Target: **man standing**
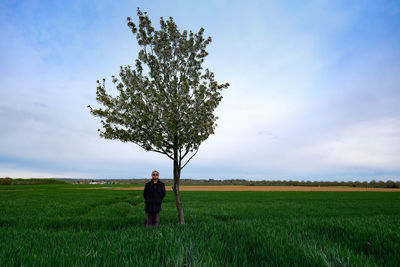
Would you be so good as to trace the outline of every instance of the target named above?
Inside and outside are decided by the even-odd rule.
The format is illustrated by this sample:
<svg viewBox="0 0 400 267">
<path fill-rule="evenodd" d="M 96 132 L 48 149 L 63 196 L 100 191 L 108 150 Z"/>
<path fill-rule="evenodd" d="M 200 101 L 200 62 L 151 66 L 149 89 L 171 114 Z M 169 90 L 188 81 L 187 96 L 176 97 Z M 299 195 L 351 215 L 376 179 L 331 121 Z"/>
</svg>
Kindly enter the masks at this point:
<svg viewBox="0 0 400 267">
<path fill-rule="evenodd" d="M 158 226 L 159 220 L 159 216 L 161 209 L 161 205 L 162 201 L 166 195 L 165 186 L 159 179 L 159 174 L 156 170 L 152 172 L 152 180 L 145 185 L 144 192 L 144 197 L 146 205 L 145 204 L 146 218 L 144 225 L 147 226 Z"/>
</svg>

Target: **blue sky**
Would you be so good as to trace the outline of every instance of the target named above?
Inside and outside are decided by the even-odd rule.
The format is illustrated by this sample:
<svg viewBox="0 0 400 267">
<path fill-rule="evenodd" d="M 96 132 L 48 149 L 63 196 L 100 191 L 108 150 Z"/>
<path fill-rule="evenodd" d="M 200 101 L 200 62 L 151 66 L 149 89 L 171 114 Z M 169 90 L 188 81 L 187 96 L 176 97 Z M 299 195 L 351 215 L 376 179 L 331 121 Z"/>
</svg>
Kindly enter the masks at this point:
<svg viewBox="0 0 400 267">
<path fill-rule="evenodd" d="M 159 18 L 172 16 L 180 28 L 196 31 L 202 26 L 206 29 L 205 34 L 213 38 L 205 65 L 214 72 L 218 81 L 231 83 L 217 111 L 219 121 L 215 134 L 203 143 L 198 154 L 183 171 L 183 178 L 244 179 L 343 180 L 400 179 L 400 10 L 400 1 L 85 1 L 5 1 L 0 4 L 0 177 L 60 177 L 117 178 L 148 177 L 153 169 L 159 169 L 162 177 L 172 177 L 172 162 L 165 156 L 144 151 L 137 145 L 102 139 L 98 136 L 99 120 L 88 113 L 87 104 L 95 106 L 96 80 L 118 74 L 119 66 L 132 64 L 137 57 L 138 47 L 135 38 L 126 25 L 126 16 L 136 20 L 136 7 L 148 12 L 155 26 L 159 26 Z M 113 91 L 112 83 L 108 83 L 108 90 Z"/>
</svg>

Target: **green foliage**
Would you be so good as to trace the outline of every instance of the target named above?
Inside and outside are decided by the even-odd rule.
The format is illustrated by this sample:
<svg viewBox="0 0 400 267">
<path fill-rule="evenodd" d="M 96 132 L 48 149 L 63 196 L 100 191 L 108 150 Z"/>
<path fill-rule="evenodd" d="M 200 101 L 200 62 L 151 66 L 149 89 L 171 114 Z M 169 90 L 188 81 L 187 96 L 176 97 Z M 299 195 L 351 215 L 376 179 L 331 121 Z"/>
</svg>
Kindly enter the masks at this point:
<svg viewBox="0 0 400 267">
<path fill-rule="evenodd" d="M 14 179 L 7 177 L 5 178 L 0 178 L 0 185 L 22 185 L 41 184 L 68 184 L 67 182 L 59 180 L 47 178 L 36 178 L 24 179 L 20 178 Z"/>
<path fill-rule="evenodd" d="M 400 232 L 400 193 L 363 192 L 181 192 L 187 210 L 186 225 L 175 225 L 175 206 L 172 192 L 167 192 L 160 218 L 160 228 L 148 229 L 143 227 L 144 207 L 141 191 L 96 190 L 84 185 L 25 185 L 9 186 L 0 188 L 0 266 L 16 266 L 60 265 L 65 266 L 88 265 L 175 266 L 381 266 L 397 266 L 400 261 Z"/>
<path fill-rule="evenodd" d="M 100 132 L 100 136 L 109 139 L 118 139 L 124 142 L 134 142 L 146 150 L 161 153 L 179 162 L 179 168 L 181 168 L 181 161 L 192 152 L 196 152 L 202 142 L 214 133 L 216 117 L 213 113 L 222 98 L 220 91 L 228 87 L 228 83 L 220 84 L 215 81 L 213 73 L 207 69 L 203 70 L 202 65 L 207 54 L 206 47 L 211 41 L 211 37 L 203 38 L 204 28 L 200 29 L 198 33 L 184 30 L 181 32 L 171 17 L 167 20 L 160 18 L 160 30 L 155 30 L 146 12 L 142 12 L 138 9 L 137 13 L 139 20 L 138 27 L 128 16 L 128 25 L 137 39 L 138 44 L 141 48 L 136 61 L 135 67 L 129 66 L 121 67 L 119 77 L 112 76 L 112 80 L 118 90 L 118 96 L 112 96 L 106 92 L 105 79 L 97 84 L 97 101 L 105 107 L 96 109 L 89 106 L 91 113 L 95 116 L 100 117 L 103 128 Z"/>
<path fill-rule="evenodd" d="M 7 177 L 3 178 L 0 178 L 0 185 L 10 185 L 12 184 L 12 180 L 14 179 Z"/>
</svg>

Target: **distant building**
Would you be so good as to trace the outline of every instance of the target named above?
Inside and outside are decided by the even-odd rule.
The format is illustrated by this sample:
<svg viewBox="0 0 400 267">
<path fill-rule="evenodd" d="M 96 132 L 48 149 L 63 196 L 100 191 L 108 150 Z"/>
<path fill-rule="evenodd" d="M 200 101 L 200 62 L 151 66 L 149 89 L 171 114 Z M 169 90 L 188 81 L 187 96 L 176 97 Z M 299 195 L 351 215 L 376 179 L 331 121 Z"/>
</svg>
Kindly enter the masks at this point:
<svg viewBox="0 0 400 267">
<path fill-rule="evenodd" d="M 91 180 L 92 181 L 88 184 L 105 184 L 108 182 L 104 181 L 99 180 L 101 181 Z"/>
</svg>

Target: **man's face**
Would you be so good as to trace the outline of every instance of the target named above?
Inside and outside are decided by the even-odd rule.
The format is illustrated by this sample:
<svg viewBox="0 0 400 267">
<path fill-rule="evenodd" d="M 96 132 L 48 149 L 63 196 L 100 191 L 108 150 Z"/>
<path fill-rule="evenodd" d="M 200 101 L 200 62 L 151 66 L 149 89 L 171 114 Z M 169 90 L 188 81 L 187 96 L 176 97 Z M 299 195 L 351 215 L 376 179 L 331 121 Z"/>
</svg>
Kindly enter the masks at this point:
<svg viewBox="0 0 400 267">
<path fill-rule="evenodd" d="M 152 175 L 152 179 L 154 180 L 158 180 L 159 176 L 159 173 L 157 172 L 153 172 Z"/>
</svg>

